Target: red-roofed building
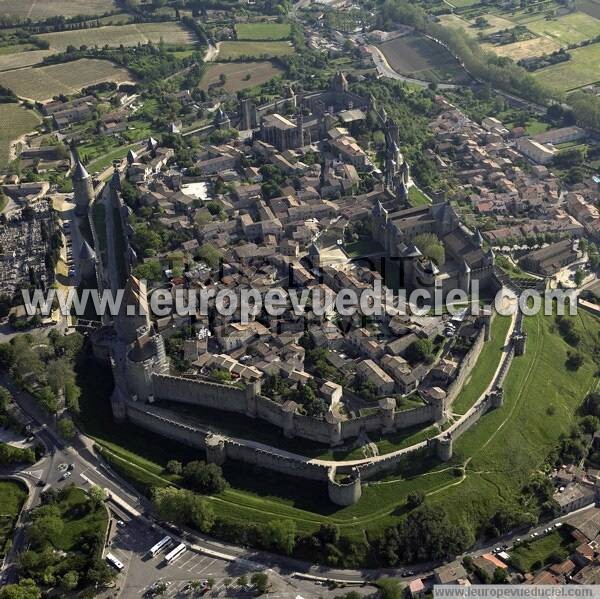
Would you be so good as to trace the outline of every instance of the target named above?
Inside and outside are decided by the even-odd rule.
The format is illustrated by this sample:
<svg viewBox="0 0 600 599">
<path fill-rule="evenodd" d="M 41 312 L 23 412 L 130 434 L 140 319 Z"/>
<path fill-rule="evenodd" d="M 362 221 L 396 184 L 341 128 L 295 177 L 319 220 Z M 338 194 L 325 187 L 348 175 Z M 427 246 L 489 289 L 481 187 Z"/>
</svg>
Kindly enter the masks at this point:
<svg viewBox="0 0 600 599">
<path fill-rule="evenodd" d="M 415 579 L 409 583 L 409 587 L 410 596 L 414 598 L 422 596 L 425 589 L 424 583 L 423 583 L 422 579 Z"/>
<path fill-rule="evenodd" d="M 544 570 L 536 575 L 532 580 L 526 583 L 532 585 L 560 585 L 561 581 L 552 573 Z"/>
<path fill-rule="evenodd" d="M 499 559 L 494 555 L 490 553 L 486 553 L 488 554 L 483 554 L 483 558 L 492 563 L 495 567 L 503 569 L 508 569 L 508 565 Z"/>
</svg>

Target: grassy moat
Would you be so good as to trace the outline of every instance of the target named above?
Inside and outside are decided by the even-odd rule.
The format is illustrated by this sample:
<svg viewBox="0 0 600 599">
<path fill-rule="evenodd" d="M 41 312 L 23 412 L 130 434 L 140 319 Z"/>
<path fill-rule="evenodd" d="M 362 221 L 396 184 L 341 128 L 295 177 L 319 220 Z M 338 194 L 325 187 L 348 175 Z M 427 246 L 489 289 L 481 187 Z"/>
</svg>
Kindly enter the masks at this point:
<svg viewBox="0 0 600 599">
<path fill-rule="evenodd" d="M 516 506 L 520 502 L 522 488 L 534 471 L 538 470 L 557 443 L 560 435 L 569 431 L 584 397 L 597 384 L 594 354 L 600 330 L 600 320 L 582 310 L 572 320 L 583 341 L 577 349 L 586 359 L 575 375 L 564 365 L 571 347 L 556 332 L 554 317 L 539 315 L 525 318 L 524 327 L 528 334 L 527 354 L 514 360 L 505 381 L 505 401 L 502 407 L 487 414 L 455 443 L 454 456 L 450 464 L 424 458 L 399 474 L 393 474 L 365 484 L 360 502 L 350 507 L 333 506 L 320 486 L 298 484 L 298 480 L 244 464 L 228 463 L 223 470 L 231 488 L 210 499 L 217 516 L 232 522 L 253 522 L 259 524 L 282 518 L 294 519 L 300 533 L 314 532 L 324 522 L 337 523 L 342 534 L 357 539 L 371 538 L 401 519 L 406 514 L 405 499 L 410 492 L 419 490 L 426 494 L 426 503 L 443 505 L 452 517 L 474 530 L 501 506 Z M 110 373 L 89 362 L 80 377 L 83 388 L 81 423 L 88 434 L 107 450 L 105 455 L 117 469 L 141 488 L 178 483 L 178 478 L 165 473 L 166 463 L 172 459 L 187 461 L 198 458 L 198 452 L 179 444 L 165 440 L 158 444 L 155 435 L 129 425 L 114 425 L 110 411 Z M 494 317 L 492 342 L 485 347 L 464 389 L 455 402 L 456 411 L 466 411 L 490 381 L 496 368 L 510 318 Z M 395 445 L 392 437 L 382 439 L 380 443 Z"/>
</svg>

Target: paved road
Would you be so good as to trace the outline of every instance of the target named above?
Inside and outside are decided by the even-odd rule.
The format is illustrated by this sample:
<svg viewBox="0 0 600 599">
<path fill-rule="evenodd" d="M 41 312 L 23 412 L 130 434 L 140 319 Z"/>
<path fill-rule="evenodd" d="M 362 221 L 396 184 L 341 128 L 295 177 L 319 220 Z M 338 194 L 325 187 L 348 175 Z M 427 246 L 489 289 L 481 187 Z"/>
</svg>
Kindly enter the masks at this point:
<svg viewBox="0 0 600 599">
<path fill-rule="evenodd" d="M 108 468 L 92 451 L 92 442 L 83 436 L 78 437 L 70 446 L 65 446 L 56 432 L 54 418 L 45 413 L 33 397 L 17 388 L 8 377 L 0 374 L 0 383 L 10 389 L 23 412 L 33 420 L 36 437 L 48 448 L 48 455 L 29 469 L 32 473 L 28 474 L 34 484 L 40 480 L 53 487 L 60 487 L 72 482 L 84 488 L 94 484 L 109 491 L 109 504 L 112 509 L 133 520 L 148 534 L 153 534 L 158 524 L 152 514 L 152 506 L 146 498 L 140 495 L 126 482 Z M 296 578 L 305 576 L 343 581 L 350 583 L 361 583 L 367 578 L 378 578 L 383 575 L 402 576 L 402 571 L 395 569 L 360 571 L 332 569 L 260 551 L 256 551 L 219 542 L 190 530 L 183 529 L 174 535 L 208 556 L 218 557 L 222 568 L 228 568 L 231 563 L 242 564 L 250 570 L 273 569 L 274 575 L 289 578 Z M 18 540 L 14 545 L 8 573 L 11 580 L 15 580 L 14 557 L 23 547 L 24 539 L 21 532 Z M 60 480 L 62 474 L 58 468 L 59 464 L 73 464 L 72 476 L 65 481 Z M 38 504 L 41 488 L 35 487 L 34 495 L 30 503 L 31 508 Z M 429 572 L 429 566 L 424 564 L 420 571 Z"/>
</svg>

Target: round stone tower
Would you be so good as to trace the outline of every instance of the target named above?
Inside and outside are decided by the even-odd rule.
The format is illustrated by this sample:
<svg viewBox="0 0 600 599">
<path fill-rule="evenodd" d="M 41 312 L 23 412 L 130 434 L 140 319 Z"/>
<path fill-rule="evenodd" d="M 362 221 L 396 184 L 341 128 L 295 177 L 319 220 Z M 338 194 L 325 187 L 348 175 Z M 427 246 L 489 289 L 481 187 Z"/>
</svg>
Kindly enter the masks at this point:
<svg viewBox="0 0 600 599">
<path fill-rule="evenodd" d="M 338 445 L 341 441 L 341 419 L 339 415 L 336 411 L 330 410 L 325 414 L 325 421 L 329 424 L 330 445 Z"/>
<path fill-rule="evenodd" d="M 452 457 L 453 453 L 453 444 L 451 435 L 448 434 L 443 437 L 437 439 L 436 452 L 439 459 L 445 462 L 449 461 Z"/>
<path fill-rule="evenodd" d="M 165 372 L 167 366 L 164 344 L 160 335 L 143 334 L 135 341 L 127 354 L 126 361 L 127 387 L 131 395 L 142 401 L 153 401 L 153 374 Z"/>
<path fill-rule="evenodd" d="M 81 246 L 79 254 L 79 262 L 81 279 L 87 282 L 91 282 L 96 280 L 96 254 L 86 240 L 84 240 Z"/>
<path fill-rule="evenodd" d="M 430 397 L 429 401 L 433 409 L 433 417 L 434 421 L 439 423 L 444 421 L 446 417 L 445 408 L 445 397 Z"/>
<path fill-rule="evenodd" d="M 390 397 L 381 399 L 378 403 L 380 411 L 380 416 L 383 430 L 386 432 L 393 431 L 395 427 L 395 421 L 394 416 L 396 405 L 396 400 Z"/>
<path fill-rule="evenodd" d="M 223 465 L 226 459 L 225 439 L 220 435 L 209 433 L 206 438 L 206 457 L 208 463 L 213 463 L 219 466 Z"/>
<path fill-rule="evenodd" d="M 88 209 L 94 199 L 94 191 L 92 179 L 78 157 L 72 175 L 72 181 L 74 193 L 75 211 L 76 215 L 83 217 L 87 215 Z"/>
<path fill-rule="evenodd" d="M 360 473 L 356 468 L 352 468 L 350 472 L 337 473 L 335 467 L 329 470 L 328 477 L 328 494 L 331 501 L 337 505 L 344 506 L 348 506 L 357 503 L 360 498 L 362 493 L 360 477 Z"/>
</svg>

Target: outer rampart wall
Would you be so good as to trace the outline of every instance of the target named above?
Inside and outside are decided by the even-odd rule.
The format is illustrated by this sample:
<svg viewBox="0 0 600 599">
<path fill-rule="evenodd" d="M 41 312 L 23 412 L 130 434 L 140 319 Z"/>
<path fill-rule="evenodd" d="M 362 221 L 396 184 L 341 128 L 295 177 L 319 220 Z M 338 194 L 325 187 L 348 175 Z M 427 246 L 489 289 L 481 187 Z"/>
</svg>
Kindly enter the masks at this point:
<svg viewBox="0 0 600 599">
<path fill-rule="evenodd" d="M 447 390 L 446 406 L 450 407 L 462 388 L 464 383 L 470 374 L 480 355 L 485 342 L 485 330 L 482 328 L 479 332 L 473 344 L 461 362 L 458 373 L 455 379 L 449 386 Z"/>
<path fill-rule="evenodd" d="M 255 465 L 285 474 L 303 478 L 326 481 L 328 470 L 326 465 L 313 462 L 301 456 L 294 458 L 292 454 L 277 453 L 257 444 L 245 445 L 227 437 L 223 437 L 225 457 L 229 459 L 236 460 Z M 127 406 L 127 416 L 132 423 L 165 437 L 202 450 L 206 450 L 206 439 L 211 433 L 206 429 L 183 423 L 175 419 L 175 415 L 166 410 L 145 405 L 139 407 L 130 402 Z"/>
</svg>

